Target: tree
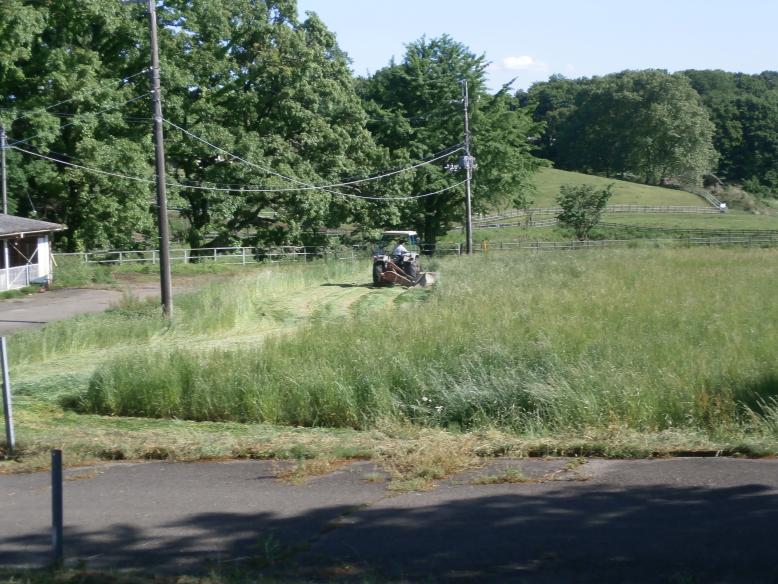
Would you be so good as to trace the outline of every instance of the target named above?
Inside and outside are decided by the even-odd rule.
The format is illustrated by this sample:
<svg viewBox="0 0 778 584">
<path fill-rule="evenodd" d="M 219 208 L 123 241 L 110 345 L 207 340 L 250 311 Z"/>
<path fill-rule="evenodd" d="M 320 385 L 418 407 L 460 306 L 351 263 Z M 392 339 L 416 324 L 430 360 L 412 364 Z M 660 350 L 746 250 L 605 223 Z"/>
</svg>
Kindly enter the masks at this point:
<svg viewBox="0 0 778 584">
<path fill-rule="evenodd" d="M 379 145 L 391 152 L 395 165 L 424 158 L 462 143 L 463 137 L 462 81 L 466 81 L 469 89 L 473 155 L 477 158 L 479 169 L 473 174 L 473 207 L 478 210 L 497 200 L 509 201 L 527 192 L 531 175 L 541 163 L 532 156 L 528 138 L 539 133 L 539 126 L 509 93 L 509 88 L 505 87 L 495 95 L 489 95 L 485 87 L 486 58 L 474 54 L 462 44 L 445 35 L 434 39 L 423 38 L 408 44 L 402 63 L 392 63 L 361 83 L 360 91 L 371 119 L 369 127 Z M 384 206 L 394 210 L 394 224 L 387 226 L 413 227 L 421 233 L 424 241 L 431 245 L 456 222 L 462 221 L 464 216 L 464 187 L 460 187 L 435 195 Z M 409 195 L 421 195 L 447 188 L 464 179 L 461 175 L 451 176 L 444 173 L 442 161 L 405 174 L 393 185 Z M 452 163 L 462 152 L 457 152 L 451 158 Z"/>
<path fill-rule="evenodd" d="M 573 228 L 579 241 L 587 239 L 591 230 L 599 221 L 608 201 L 612 195 L 613 184 L 609 184 L 606 188 L 598 189 L 591 185 L 562 185 L 558 196 L 557 201 L 562 210 L 557 217 L 560 222 Z"/>
<path fill-rule="evenodd" d="M 529 91 L 524 99 L 533 105 L 537 119 L 548 120 L 548 128 L 554 132 L 540 140 L 544 150 L 559 167 L 614 176 L 636 175 L 649 184 L 657 184 L 666 178 L 681 178 L 690 183 L 700 183 L 703 174 L 714 168 L 717 156 L 712 142 L 714 127 L 700 99 L 687 78 L 658 70 L 632 71 L 570 82 L 562 79 L 555 79 Z"/>
<path fill-rule="evenodd" d="M 778 192 L 778 172 L 774 163 L 778 156 L 778 73 L 767 71 L 757 75 L 716 71 L 684 71 L 684 75 L 691 79 L 694 88 L 700 95 L 715 125 L 714 144 L 720 155 L 716 172 L 719 177 L 748 184 L 748 188 L 759 193 Z"/>
<path fill-rule="evenodd" d="M 126 83 L 124 79 L 141 71 L 148 64 L 142 48 L 147 29 L 130 17 L 131 8 L 112 1 L 81 2 L 76 0 L 41 3 L 19 2 L 3 3 L 3 13 L 10 9 L 11 35 L 2 34 L 4 41 L 19 43 L 12 47 L 0 43 L 0 105 L 10 145 L 84 166 L 99 167 L 127 174 L 151 177 L 149 130 L 138 118 L 148 119 L 148 100 L 144 99 L 122 106 L 129 100 L 148 91 L 147 85 Z M 9 174 L 9 197 L 15 212 L 67 224 L 68 230 L 58 237 L 59 244 L 68 251 L 114 246 L 131 247 L 134 233 L 150 235 L 153 229 L 150 211 L 151 187 L 145 183 L 98 175 L 52 163 L 11 149 L 8 154 Z"/>
<path fill-rule="evenodd" d="M 160 14 L 166 26 L 162 49 L 163 70 L 167 72 L 166 117 L 211 143 L 240 156 L 242 162 L 169 126 L 166 131 L 170 172 L 181 182 L 211 185 L 243 184 L 282 192 L 225 192 L 183 188 L 177 191 L 190 224 L 188 239 L 192 246 L 216 244 L 313 243 L 319 228 L 355 221 L 369 222 L 371 204 L 345 195 L 360 194 L 352 189 L 289 190 L 300 187 L 340 182 L 347 177 L 363 177 L 388 162 L 384 153 L 377 148 L 366 126 L 367 117 L 358 98 L 345 54 L 338 48 L 335 37 L 314 13 L 298 21 L 296 2 L 285 0 L 259 2 L 255 0 L 170 0 Z"/>
<path fill-rule="evenodd" d="M 320 227 L 355 221 L 370 223 L 374 205 L 348 196 L 353 189 L 289 190 L 300 186 L 339 182 L 346 177 L 361 177 L 388 164 L 388 153 L 376 146 L 366 126 L 366 116 L 356 92 L 345 54 L 338 48 L 334 36 L 313 13 L 300 22 L 295 0 L 167 0 L 158 7 L 164 117 L 204 138 L 212 147 L 169 126 L 165 127 L 169 181 L 191 186 L 169 188 L 171 207 L 179 207 L 190 224 L 187 236 L 193 246 L 221 243 L 304 243 L 316 237 Z M 58 241 L 67 250 L 133 246 L 138 232 L 154 245 L 152 151 L 148 75 L 136 75 L 148 67 L 148 19 L 145 6 L 112 0 L 40 2 L 10 1 L 2 4 L 0 51 L 0 108 L 11 142 L 29 138 L 17 146 L 76 164 L 141 178 L 132 181 L 59 165 L 15 151 L 9 151 L 11 208 L 69 225 Z M 257 185 L 267 192 L 227 191 L 229 185 Z M 236 152 L 246 163 L 224 153 Z"/>
</svg>

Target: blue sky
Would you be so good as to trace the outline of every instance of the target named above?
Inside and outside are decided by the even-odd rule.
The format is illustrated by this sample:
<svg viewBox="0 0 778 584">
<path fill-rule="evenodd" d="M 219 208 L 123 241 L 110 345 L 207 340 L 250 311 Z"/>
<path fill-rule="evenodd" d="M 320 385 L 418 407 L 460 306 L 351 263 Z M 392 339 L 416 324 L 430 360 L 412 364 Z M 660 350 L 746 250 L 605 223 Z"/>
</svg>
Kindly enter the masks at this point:
<svg viewBox="0 0 778 584">
<path fill-rule="evenodd" d="M 432 37 L 447 33 L 477 53 L 485 53 L 490 62 L 489 83 L 493 89 L 516 76 L 515 88 L 523 88 L 556 72 L 571 77 L 600 75 L 627 69 L 661 68 L 673 71 L 685 69 L 720 69 L 750 73 L 778 69 L 778 0 L 545 0 L 472 0 L 298 0 L 299 14 L 314 10 L 337 36 L 339 44 L 351 57 L 355 73 L 361 76 L 385 66 L 393 55 L 399 60 L 404 53 L 404 45 L 425 35 Z"/>
</svg>

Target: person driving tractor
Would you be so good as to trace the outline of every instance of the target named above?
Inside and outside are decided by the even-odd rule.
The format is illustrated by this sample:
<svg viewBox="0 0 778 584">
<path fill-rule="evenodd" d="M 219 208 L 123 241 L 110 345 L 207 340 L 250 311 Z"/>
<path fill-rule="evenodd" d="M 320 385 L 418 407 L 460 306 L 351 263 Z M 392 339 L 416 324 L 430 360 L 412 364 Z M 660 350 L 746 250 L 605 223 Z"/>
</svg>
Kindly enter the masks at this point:
<svg viewBox="0 0 778 584">
<path fill-rule="evenodd" d="M 393 252 L 392 256 L 401 260 L 402 260 L 403 255 L 408 253 L 408 249 L 403 245 L 408 241 L 405 239 L 398 239 L 398 243 Z"/>
</svg>

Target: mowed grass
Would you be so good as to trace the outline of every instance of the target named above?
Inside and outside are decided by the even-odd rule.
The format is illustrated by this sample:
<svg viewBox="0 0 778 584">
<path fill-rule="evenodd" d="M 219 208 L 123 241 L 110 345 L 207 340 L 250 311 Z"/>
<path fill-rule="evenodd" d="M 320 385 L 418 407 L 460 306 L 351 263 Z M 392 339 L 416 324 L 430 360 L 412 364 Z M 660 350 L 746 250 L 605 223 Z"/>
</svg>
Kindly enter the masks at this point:
<svg viewBox="0 0 778 584">
<path fill-rule="evenodd" d="M 112 415 L 231 421 L 370 430 L 387 423 L 461 431 L 497 430 L 515 435 L 541 437 L 685 431 L 691 435 L 729 442 L 758 438 L 771 452 L 778 433 L 778 367 L 773 354 L 778 342 L 778 307 L 773 300 L 778 254 L 771 250 L 680 249 L 676 250 L 631 250 L 458 258 L 439 262 L 443 282 L 432 291 L 418 291 L 414 301 L 355 317 L 313 323 L 291 336 L 274 339 L 260 347 L 229 350 L 140 350 L 110 360 L 97 370 L 79 400 L 84 411 Z"/>
<path fill-rule="evenodd" d="M 364 266 L 357 266 L 349 262 L 322 263 L 285 267 L 271 267 L 252 272 L 248 277 L 225 274 L 222 280 L 213 279 L 199 291 L 176 295 L 174 305 L 174 319 L 169 322 L 161 319 L 161 310 L 156 300 L 142 301 L 129 296 L 117 306 L 103 313 L 82 315 L 71 319 L 51 322 L 41 330 L 16 333 L 9 344 L 10 361 L 12 366 L 27 366 L 89 351 L 128 345 L 135 346 L 160 338 L 173 339 L 189 338 L 229 331 L 248 323 L 260 321 L 266 316 L 263 310 L 273 311 L 272 301 L 320 283 L 349 281 L 365 270 Z"/>
</svg>

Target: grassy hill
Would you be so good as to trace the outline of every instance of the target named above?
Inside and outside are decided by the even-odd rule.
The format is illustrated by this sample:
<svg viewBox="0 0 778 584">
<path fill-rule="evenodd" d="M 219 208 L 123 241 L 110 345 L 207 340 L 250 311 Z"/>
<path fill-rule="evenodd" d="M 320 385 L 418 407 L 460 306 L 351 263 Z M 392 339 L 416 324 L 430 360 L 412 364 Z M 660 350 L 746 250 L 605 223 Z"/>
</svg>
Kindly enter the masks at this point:
<svg viewBox="0 0 778 584">
<path fill-rule="evenodd" d="M 581 184 L 592 185 L 598 188 L 603 188 L 610 184 L 614 184 L 613 194 L 610 204 L 662 205 L 685 206 L 705 206 L 704 201 L 696 195 L 683 191 L 668 188 L 646 185 L 615 179 L 611 179 L 579 173 L 547 168 L 543 168 L 537 174 L 535 180 L 536 192 L 531 197 L 534 201 L 533 207 L 551 207 L 556 206 L 556 198 L 562 185 L 567 184 Z"/>
<path fill-rule="evenodd" d="M 628 205 L 695 207 L 707 207 L 707 203 L 695 194 L 684 191 L 548 168 L 544 168 L 537 173 L 535 179 L 535 191 L 531 196 L 533 208 L 557 207 L 556 197 L 563 184 L 587 184 L 601 189 L 612 183 L 614 195 L 609 205 Z M 761 214 L 731 209 L 726 213 L 699 214 L 695 213 L 607 213 L 603 217 L 603 222 L 648 228 L 732 230 L 778 230 L 778 216 L 766 206 Z M 474 229 L 474 240 L 478 242 L 485 239 L 492 241 L 540 240 L 567 240 L 574 237 L 572 230 L 558 227 L 526 228 L 519 225 L 497 229 Z M 592 235 L 596 238 L 615 238 L 632 237 L 621 229 L 597 229 Z M 443 243 L 464 241 L 463 229 L 456 228 L 439 240 Z"/>
</svg>

